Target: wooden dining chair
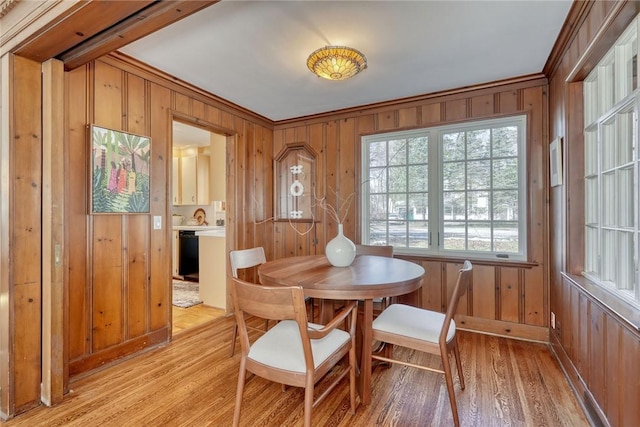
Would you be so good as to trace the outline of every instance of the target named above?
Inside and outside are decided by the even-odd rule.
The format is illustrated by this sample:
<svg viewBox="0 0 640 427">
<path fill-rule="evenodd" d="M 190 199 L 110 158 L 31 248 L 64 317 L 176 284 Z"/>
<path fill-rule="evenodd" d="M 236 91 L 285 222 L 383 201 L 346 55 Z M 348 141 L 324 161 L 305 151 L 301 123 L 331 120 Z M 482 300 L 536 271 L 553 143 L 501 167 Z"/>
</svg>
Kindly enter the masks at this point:
<svg viewBox="0 0 640 427">
<path fill-rule="evenodd" d="M 263 247 L 254 247 L 254 248 L 239 250 L 234 250 L 230 251 L 229 255 L 232 275 L 234 278 L 238 278 L 238 270 L 256 267 L 266 262 L 265 252 Z M 231 343 L 231 357 L 234 355 L 236 342 L 238 325 L 234 317 L 233 333 Z M 268 320 L 265 320 L 265 332 L 268 328 Z"/>
<path fill-rule="evenodd" d="M 396 346 L 404 347 L 440 356 L 442 369 L 412 363 L 392 357 L 393 347 L 387 346 L 382 354 L 372 354 L 372 359 L 390 363 L 396 363 L 416 368 L 428 370 L 444 374 L 455 426 L 459 426 L 459 422 L 449 354 L 453 351 L 456 363 L 461 390 L 465 388 L 459 351 L 456 334 L 456 325 L 454 319 L 460 297 L 467 291 L 471 279 L 473 266 L 470 261 L 465 261 L 459 273 L 446 313 L 437 312 L 401 304 L 392 304 L 379 315 L 372 323 L 373 339 Z"/>
<path fill-rule="evenodd" d="M 348 375 L 349 379 L 351 412 L 355 414 L 356 372 L 355 333 L 357 310 L 356 302 L 350 303 L 324 326 L 308 322 L 303 288 L 299 286 L 265 286 L 253 284 L 239 279 L 233 279 L 232 294 L 241 345 L 241 356 L 233 422 L 233 426 L 239 425 L 243 393 L 247 371 L 271 381 L 287 385 L 305 388 L 304 409 L 304 427 L 311 427 L 312 409 L 326 398 L 339 382 Z M 278 323 L 250 344 L 246 321 L 246 316 L 256 316 L 278 321 Z M 315 384 L 345 357 L 349 360 L 318 397 L 314 399 Z M 347 321 L 348 331 L 338 329 Z"/>
</svg>

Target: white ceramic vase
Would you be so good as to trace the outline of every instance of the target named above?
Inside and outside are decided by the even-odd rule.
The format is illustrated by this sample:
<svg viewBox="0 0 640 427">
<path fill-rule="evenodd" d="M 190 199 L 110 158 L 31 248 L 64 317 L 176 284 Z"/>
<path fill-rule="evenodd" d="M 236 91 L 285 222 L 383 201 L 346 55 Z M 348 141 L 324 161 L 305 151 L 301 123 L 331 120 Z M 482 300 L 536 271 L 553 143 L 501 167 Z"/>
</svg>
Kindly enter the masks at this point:
<svg viewBox="0 0 640 427">
<path fill-rule="evenodd" d="M 338 235 L 328 242 L 325 248 L 325 255 L 331 264 L 336 267 L 347 267 L 353 262 L 356 252 L 355 244 L 349 239 L 344 236 L 343 231 L 343 224 L 338 224 Z"/>
</svg>

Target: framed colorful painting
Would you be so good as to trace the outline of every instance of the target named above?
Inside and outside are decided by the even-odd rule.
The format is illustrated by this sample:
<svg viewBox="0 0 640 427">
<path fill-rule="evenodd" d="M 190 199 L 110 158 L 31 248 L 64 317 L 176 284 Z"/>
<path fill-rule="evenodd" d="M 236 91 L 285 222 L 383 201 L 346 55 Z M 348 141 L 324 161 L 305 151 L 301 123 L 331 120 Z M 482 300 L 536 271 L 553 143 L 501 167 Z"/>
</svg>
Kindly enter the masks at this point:
<svg viewBox="0 0 640 427">
<path fill-rule="evenodd" d="M 150 208 L 150 168 L 151 138 L 106 128 L 94 125 L 89 125 L 89 138 L 91 142 L 91 184 L 90 211 L 94 214 L 109 214 L 148 213 Z"/>
</svg>

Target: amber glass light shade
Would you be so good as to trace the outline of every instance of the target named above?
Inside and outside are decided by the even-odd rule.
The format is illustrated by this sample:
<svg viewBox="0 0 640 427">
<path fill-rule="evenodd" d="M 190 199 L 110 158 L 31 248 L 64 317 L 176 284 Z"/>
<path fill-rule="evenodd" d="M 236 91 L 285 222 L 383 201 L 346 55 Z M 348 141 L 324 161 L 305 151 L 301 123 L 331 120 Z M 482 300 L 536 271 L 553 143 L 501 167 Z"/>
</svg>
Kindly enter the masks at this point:
<svg viewBox="0 0 640 427">
<path fill-rule="evenodd" d="M 355 49 L 343 46 L 326 46 L 315 51 L 308 57 L 307 64 L 308 68 L 315 74 L 320 77 L 331 80 L 344 80 L 354 76 L 367 68 L 367 62 L 365 57 L 362 53 Z"/>
</svg>

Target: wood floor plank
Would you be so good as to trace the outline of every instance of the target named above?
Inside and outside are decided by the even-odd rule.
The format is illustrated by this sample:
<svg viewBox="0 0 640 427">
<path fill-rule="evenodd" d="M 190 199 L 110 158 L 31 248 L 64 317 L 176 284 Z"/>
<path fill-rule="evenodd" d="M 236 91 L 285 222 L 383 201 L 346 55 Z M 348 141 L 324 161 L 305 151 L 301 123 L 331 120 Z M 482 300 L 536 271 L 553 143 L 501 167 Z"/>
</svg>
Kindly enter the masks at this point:
<svg viewBox="0 0 640 427">
<path fill-rule="evenodd" d="M 72 391 L 55 408 L 40 407 L 1 424 L 8 427 L 21 426 L 218 426 L 231 425 L 240 353 L 229 358 L 232 320 L 227 316 L 181 332 L 170 343 L 71 382 Z M 460 331 L 459 337 L 466 388 L 462 391 L 454 368 L 455 385 L 461 426 L 588 426 L 589 423 L 548 347 L 543 344 Z M 313 424 L 319 426 L 434 426 L 453 425 L 444 376 L 399 365 L 375 367 L 372 376 L 372 404 L 359 405 L 355 415 L 349 413 L 348 384 L 345 380 L 313 413 Z M 283 392 L 281 386 L 256 377 L 250 377 L 245 388 L 241 426 L 302 426 L 303 414 L 303 390 L 290 387 Z M 398 349 L 401 355 L 415 362 L 438 362 L 434 356 Z M 264 323 L 256 318 L 256 328 Z"/>
</svg>

